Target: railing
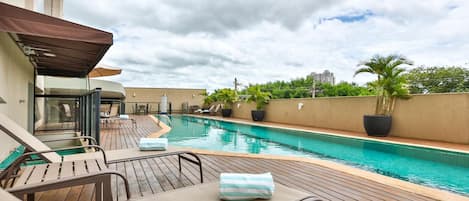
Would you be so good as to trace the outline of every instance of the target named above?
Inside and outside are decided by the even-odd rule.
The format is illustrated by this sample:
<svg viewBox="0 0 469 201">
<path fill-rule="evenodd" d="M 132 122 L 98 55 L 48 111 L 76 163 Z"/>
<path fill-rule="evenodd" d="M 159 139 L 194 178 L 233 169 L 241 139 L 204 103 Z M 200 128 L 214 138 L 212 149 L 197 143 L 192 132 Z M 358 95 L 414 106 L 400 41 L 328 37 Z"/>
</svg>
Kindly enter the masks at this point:
<svg viewBox="0 0 469 201">
<path fill-rule="evenodd" d="M 36 129 L 37 132 L 54 131 L 62 130 L 67 131 L 73 130 L 80 133 L 81 136 L 89 136 L 95 138 L 99 146 L 100 140 L 100 114 L 101 92 L 100 87 L 83 94 L 76 95 L 64 94 L 36 94 L 34 98 L 44 98 L 45 103 L 51 99 L 60 100 L 53 104 L 68 105 L 66 111 L 62 111 L 59 113 L 58 120 L 53 120 L 52 122 L 48 122 L 49 116 L 54 114 L 47 113 L 48 109 L 45 110 L 43 127 L 46 129 Z M 63 113 L 67 113 L 66 118 L 59 116 Z M 64 100 L 66 100 L 66 104 L 64 104 Z"/>
<path fill-rule="evenodd" d="M 100 87 L 78 98 L 79 110 L 78 126 L 82 136 L 88 136 L 92 137 L 96 139 L 98 146 L 100 143 L 100 113 L 101 91 Z"/>
<path fill-rule="evenodd" d="M 136 114 L 155 114 L 160 113 L 160 102 L 125 102 L 125 113 Z M 168 102 L 168 113 L 170 114 L 175 111 L 172 108 L 172 103 L 170 102 Z"/>
</svg>

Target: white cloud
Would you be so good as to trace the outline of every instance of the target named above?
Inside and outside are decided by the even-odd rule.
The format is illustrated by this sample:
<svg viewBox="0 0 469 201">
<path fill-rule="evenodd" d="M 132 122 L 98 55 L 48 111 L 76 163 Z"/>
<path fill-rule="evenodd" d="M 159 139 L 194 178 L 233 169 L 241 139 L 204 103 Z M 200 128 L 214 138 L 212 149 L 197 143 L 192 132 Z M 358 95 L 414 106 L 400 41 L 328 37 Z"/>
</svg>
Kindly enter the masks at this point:
<svg viewBox="0 0 469 201">
<path fill-rule="evenodd" d="M 401 1 L 390 0 L 382 1 L 361 0 L 331 1 L 215 1 L 193 1 L 98 1 L 91 3 L 84 1 L 65 1 L 65 17 L 70 20 L 114 32 L 115 43 L 107 53 L 103 62 L 124 68 L 123 74 L 109 79 L 120 81 L 126 86 L 174 87 L 207 88 L 211 90 L 223 87 L 231 87 L 235 76 L 245 84 L 303 77 L 313 71 L 319 72 L 327 69 L 335 73 L 337 80 L 354 81 L 360 83 L 368 82 L 374 77 L 363 75 L 352 77 L 357 63 L 376 54 L 384 54 L 397 53 L 405 55 L 419 65 L 462 65 L 468 62 L 469 36 L 469 4 L 465 1 L 421 1 L 417 0 Z M 364 16 L 358 20 L 349 20 L 360 15 Z"/>
</svg>

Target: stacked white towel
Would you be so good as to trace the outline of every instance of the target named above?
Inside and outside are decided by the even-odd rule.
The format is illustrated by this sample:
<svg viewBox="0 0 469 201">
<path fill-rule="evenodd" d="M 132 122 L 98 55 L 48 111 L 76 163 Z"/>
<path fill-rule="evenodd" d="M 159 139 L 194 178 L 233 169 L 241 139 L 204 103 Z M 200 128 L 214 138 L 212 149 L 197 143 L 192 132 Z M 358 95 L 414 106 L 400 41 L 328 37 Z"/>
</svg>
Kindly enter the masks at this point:
<svg viewBox="0 0 469 201">
<path fill-rule="evenodd" d="M 275 186 L 271 173 L 257 174 L 248 174 L 226 173 L 221 173 L 220 178 L 220 199 L 227 200 L 243 200 L 266 199 L 270 199 L 273 194 Z"/>
<path fill-rule="evenodd" d="M 168 139 L 166 138 L 141 138 L 140 141 L 139 146 L 140 150 L 146 151 L 165 150 L 167 149 L 168 145 Z"/>
</svg>

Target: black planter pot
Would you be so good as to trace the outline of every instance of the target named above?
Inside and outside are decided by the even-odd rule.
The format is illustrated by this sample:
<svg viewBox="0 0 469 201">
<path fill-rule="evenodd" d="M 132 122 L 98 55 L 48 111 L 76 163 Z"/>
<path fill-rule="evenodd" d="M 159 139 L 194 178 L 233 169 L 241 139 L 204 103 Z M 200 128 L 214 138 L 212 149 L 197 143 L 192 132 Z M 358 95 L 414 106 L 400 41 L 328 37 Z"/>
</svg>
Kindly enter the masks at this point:
<svg viewBox="0 0 469 201">
<path fill-rule="evenodd" d="M 232 109 L 222 109 L 222 117 L 230 117 L 232 113 Z"/>
<path fill-rule="evenodd" d="M 364 126 L 367 133 L 370 136 L 384 137 L 388 135 L 391 129 L 392 122 L 392 118 L 391 116 L 377 115 L 364 115 Z"/>
<path fill-rule="evenodd" d="M 265 115 L 265 111 L 263 110 L 252 110 L 251 113 L 253 121 L 263 121 Z"/>
</svg>

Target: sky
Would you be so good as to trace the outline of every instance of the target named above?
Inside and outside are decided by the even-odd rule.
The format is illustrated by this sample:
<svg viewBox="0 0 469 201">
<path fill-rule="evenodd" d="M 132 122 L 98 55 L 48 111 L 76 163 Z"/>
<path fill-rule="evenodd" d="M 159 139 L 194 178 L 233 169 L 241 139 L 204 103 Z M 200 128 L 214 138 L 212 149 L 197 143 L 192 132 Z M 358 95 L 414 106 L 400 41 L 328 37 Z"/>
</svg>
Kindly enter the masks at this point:
<svg viewBox="0 0 469 201">
<path fill-rule="evenodd" d="M 121 82 L 124 86 L 141 87 L 203 88 L 210 90 L 232 87 L 235 76 L 245 86 L 251 83 L 262 83 L 278 80 L 288 80 L 300 77 L 304 77 L 312 72 L 321 72 L 328 70 L 334 73 L 337 81 L 355 82 L 361 85 L 374 79 L 373 75 L 363 75 L 353 76 L 357 64 L 375 55 L 401 54 L 414 62 L 416 66 L 458 66 L 469 67 L 469 1 L 463 0 L 329 0 L 296 0 L 292 1 L 270 0 L 141 0 L 114 0 L 76 1 L 64 1 L 64 18 L 68 20 L 114 33 L 114 43 L 103 58 L 102 63 L 124 69 L 122 74 L 104 79 Z"/>
</svg>

